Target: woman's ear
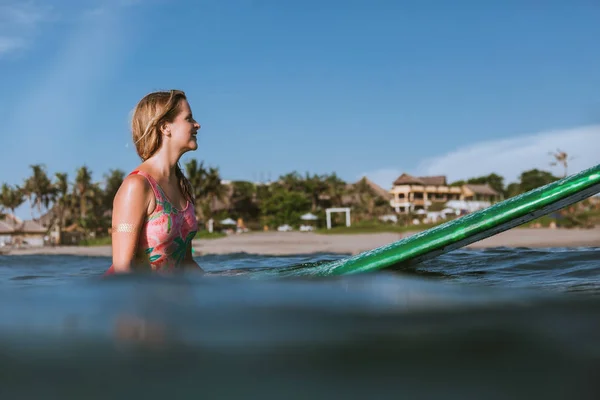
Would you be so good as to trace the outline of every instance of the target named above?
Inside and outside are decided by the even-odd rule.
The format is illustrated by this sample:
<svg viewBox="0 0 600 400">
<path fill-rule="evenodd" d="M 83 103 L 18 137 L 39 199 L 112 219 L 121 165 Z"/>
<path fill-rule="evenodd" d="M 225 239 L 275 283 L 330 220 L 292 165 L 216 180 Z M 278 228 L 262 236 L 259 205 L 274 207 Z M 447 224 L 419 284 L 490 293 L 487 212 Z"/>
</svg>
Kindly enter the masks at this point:
<svg viewBox="0 0 600 400">
<path fill-rule="evenodd" d="M 160 130 L 161 134 L 165 135 L 166 136 L 170 136 L 171 134 L 170 126 L 171 124 L 167 122 L 164 122 L 159 125 Z"/>
</svg>

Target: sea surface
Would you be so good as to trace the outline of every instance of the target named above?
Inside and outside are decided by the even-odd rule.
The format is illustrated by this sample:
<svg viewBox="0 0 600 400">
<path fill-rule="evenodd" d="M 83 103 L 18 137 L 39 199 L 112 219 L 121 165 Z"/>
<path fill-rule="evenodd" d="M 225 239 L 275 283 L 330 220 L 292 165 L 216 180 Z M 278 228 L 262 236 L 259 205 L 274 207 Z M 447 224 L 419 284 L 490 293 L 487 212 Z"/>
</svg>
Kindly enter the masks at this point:
<svg viewBox="0 0 600 400">
<path fill-rule="evenodd" d="M 0 399 L 134 399 L 360 399 L 600 399 L 600 247 L 552 249 L 504 248 L 455 251 L 408 269 L 338 277 L 279 277 L 273 272 L 316 267 L 321 263 L 347 256 L 338 254 L 317 254 L 280 257 L 242 254 L 195 257 L 208 273 L 168 276 L 138 275 L 102 278 L 110 263 L 110 258 L 66 256 L 0 256 Z"/>
</svg>

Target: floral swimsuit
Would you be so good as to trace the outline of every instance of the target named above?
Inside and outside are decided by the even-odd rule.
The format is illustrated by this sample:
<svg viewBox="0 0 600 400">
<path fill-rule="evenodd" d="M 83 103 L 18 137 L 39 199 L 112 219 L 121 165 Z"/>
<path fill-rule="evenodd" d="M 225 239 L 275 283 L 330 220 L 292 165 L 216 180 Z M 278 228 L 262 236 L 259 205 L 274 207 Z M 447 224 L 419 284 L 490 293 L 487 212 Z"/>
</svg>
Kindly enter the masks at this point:
<svg viewBox="0 0 600 400">
<path fill-rule="evenodd" d="M 198 226 L 193 205 L 189 200 L 183 210 L 179 210 L 173 206 L 155 179 L 143 171 L 135 170 L 130 175 L 138 174 L 144 176 L 150 184 L 155 195 L 156 205 L 155 209 L 147 218 L 141 230 L 134 262 L 135 265 L 149 265 L 153 271 L 171 271 L 181 267 L 186 255 L 187 250 L 197 232 Z M 112 265 L 107 273 L 115 272 Z"/>
</svg>

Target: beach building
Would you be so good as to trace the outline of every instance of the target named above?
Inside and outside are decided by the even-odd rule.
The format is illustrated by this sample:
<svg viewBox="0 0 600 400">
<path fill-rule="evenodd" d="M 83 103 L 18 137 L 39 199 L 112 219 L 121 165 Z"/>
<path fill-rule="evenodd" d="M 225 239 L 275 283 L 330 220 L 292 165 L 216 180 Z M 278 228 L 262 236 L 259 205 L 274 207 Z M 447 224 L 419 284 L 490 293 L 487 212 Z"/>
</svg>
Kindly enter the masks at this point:
<svg viewBox="0 0 600 400">
<path fill-rule="evenodd" d="M 482 201 L 492 203 L 502 200 L 502 196 L 487 184 L 465 184 L 461 187 L 462 189 L 462 200 L 469 201 Z"/>
<path fill-rule="evenodd" d="M 8 213 L 0 222 L 0 246 L 6 245 L 29 246 L 36 247 L 45 245 L 47 240 L 48 229 L 37 222 L 32 220 L 22 220 Z"/>
<path fill-rule="evenodd" d="M 502 199 L 501 195 L 488 185 L 474 184 L 465 184 L 461 186 L 454 186 L 448 185 L 446 176 L 427 176 L 417 177 L 404 173 L 394 181 L 390 193 L 392 197 L 390 204 L 396 213 L 409 213 L 432 208 L 441 209 L 449 204 L 465 204 L 465 210 L 470 211 L 486 207 Z"/>
<path fill-rule="evenodd" d="M 390 201 L 390 205 L 398 213 L 407 213 L 414 212 L 420 209 L 425 210 L 429 209 L 433 204 L 438 203 L 442 205 L 451 200 L 460 200 L 463 192 L 460 187 L 449 186 L 445 176 L 431 176 L 417 177 L 404 173 L 394 181 L 390 193 L 393 197 Z"/>
</svg>

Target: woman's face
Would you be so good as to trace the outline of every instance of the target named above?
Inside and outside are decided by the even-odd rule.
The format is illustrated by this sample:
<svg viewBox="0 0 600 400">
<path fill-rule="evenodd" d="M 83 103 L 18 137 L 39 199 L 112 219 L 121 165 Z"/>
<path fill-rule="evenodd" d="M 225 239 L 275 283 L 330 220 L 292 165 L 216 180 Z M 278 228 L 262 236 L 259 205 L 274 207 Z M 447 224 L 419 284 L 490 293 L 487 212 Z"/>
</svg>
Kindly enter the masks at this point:
<svg viewBox="0 0 600 400">
<path fill-rule="evenodd" d="M 183 151 L 195 150 L 198 148 L 197 139 L 197 133 L 200 128 L 199 123 L 194 120 L 191 109 L 187 100 L 184 99 L 180 100 L 179 109 L 180 111 L 173 121 L 169 125 L 169 129 L 171 137 L 171 141 L 178 147 L 182 148 Z"/>
</svg>

